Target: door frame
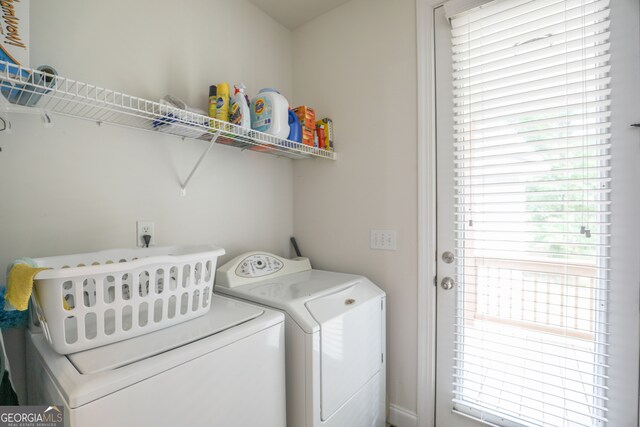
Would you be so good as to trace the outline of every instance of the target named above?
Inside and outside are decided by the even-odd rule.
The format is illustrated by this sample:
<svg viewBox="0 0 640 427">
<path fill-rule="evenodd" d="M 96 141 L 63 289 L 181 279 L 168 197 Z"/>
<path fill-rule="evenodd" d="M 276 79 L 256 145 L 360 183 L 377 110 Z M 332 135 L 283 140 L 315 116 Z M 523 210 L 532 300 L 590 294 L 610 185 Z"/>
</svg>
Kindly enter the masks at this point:
<svg viewBox="0 0 640 427">
<path fill-rule="evenodd" d="M 434 9 L 442 4 L 445 0 L 416 0 L 417 57 L 418 133 L 418 309 L 417 400 L 417 426 L 422 427 L 435 427 L 435 406 L 436 318 L 436 202 L 436 145 L 435 66 Z"/>
</svg>

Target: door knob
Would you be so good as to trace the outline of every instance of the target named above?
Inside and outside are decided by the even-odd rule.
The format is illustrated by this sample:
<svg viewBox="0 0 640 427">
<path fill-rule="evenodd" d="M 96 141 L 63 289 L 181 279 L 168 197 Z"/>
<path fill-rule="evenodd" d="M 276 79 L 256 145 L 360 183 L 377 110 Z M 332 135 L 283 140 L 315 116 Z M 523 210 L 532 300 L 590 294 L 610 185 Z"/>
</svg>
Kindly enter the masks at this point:
<svg viewBox="0 0 640 427">
<path fill-rule="evenodd" d="M 453 288 L 455 284 L 454 280 L 450 277 L 444 277 L 441 282 L 441 287 L 445 290 L 449 290 Z"/>
</svg>

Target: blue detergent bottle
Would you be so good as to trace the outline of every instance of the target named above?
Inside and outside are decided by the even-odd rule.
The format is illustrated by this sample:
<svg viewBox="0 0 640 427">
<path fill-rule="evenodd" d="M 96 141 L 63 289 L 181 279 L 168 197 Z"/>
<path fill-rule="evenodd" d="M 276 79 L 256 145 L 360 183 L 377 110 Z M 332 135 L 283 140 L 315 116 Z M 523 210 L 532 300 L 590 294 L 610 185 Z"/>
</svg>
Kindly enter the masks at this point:
<svg viewBox="0 0 640 427">
<path fill-rule="evenodd" d="M 297 116 L 293 110 L 288 110 L 288 122 L 290 127 L 290 131 L 287 139 L 296 142 L 301 143 L 302 137 L 302 129 Z"/>
</svg>

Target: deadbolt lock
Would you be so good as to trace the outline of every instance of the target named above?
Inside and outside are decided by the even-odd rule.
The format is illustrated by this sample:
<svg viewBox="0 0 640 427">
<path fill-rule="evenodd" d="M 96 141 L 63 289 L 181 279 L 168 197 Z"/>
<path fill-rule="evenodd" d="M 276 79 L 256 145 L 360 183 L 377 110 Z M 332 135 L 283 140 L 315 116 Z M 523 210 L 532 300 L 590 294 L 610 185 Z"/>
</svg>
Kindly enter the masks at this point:
<svg viewBox="0 0 640 427">
<path fill-rule="evenodd" d="M 442 259 L 445 263 L 450 264 L 455 260 L 455 257 L 453 253 L 449 251 L 445 251 L 442 255 Z"/>
</svg>

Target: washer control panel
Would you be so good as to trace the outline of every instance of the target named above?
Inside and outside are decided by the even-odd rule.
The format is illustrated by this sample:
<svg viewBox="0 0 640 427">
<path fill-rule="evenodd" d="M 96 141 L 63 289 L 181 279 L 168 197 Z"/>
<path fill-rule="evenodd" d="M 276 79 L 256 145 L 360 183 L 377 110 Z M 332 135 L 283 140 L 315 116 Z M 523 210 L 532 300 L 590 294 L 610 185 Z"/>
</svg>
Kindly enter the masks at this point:
<svg viewBox="0 0 640 427">
<path fill-rule="evenodd" d="M 267 254 L 256 254 L 247 257 L 239 264 L 235 271 L 238 276 L 247 278 L 260 277 L 275 273 L 283 268 L 283 263 L 275 257 Z"/>
<path fill-rule="evenodd" d="M 311 266 L 308 258 L 301 257 L 292 259 L 288 259 L 264 252 L 251 252 L 238 256 L 217 269 L 215 280 L 216 286 L 234 287 L 252 283 L 267 279 L 276 278 L 285 275 L 304 271 L 311 270 Z"/>
</svg>

